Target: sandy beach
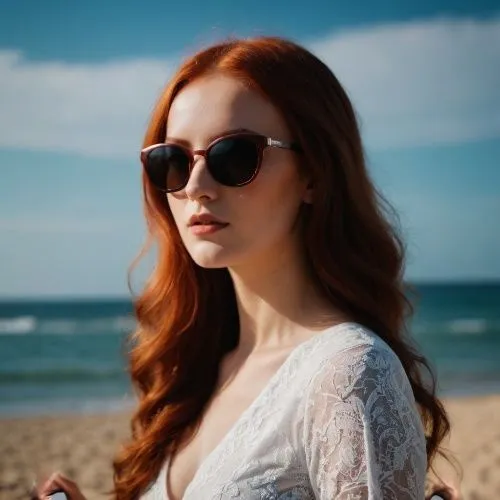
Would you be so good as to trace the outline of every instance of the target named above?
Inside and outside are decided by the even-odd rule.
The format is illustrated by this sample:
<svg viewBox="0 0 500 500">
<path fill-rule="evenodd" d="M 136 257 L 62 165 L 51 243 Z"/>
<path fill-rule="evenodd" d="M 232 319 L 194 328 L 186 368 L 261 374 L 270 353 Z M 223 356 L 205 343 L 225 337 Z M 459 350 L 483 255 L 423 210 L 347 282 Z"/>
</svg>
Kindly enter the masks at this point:
<svg viewBox="0 0 500 500">
<path fill-rule="evenodd" d="M 112 486 L 111 459 L 122 441 L 129 435 L 129 412 L 95 415 L 68 415 L 52 417 L 30 417 L 0 420 L 0 500 L 24 500 L 28 498 L 27 492 L 37 474 L 43 475 L 59 469 L 75 480 L 89 500 L 108 498 L 105 493 Z M 449 445 L 463 469 L 463 478 L 460 487 L 464 500 L 500 499 L 500 395 L 488 396 L 446 399 L 445 403 L 452 420 L 453 429 Z M 456 484 L 458 480 L 447 466 L 440 465 L 440 472 L 448 479 Z"/>
</svg>

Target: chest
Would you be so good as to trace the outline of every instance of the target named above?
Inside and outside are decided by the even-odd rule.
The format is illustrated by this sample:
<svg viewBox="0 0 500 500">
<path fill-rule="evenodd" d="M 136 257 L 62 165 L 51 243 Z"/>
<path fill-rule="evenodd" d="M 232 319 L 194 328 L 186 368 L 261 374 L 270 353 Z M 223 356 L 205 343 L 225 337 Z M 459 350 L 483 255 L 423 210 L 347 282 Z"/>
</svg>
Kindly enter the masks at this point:
<svg viewBox="0 0 500 500">
<path fill-rule="evenodd" d="M 222 366 L 217 390 L 204 413 L 198 430 L 190 440 L 183 444 L 172 458 L 167 471 L 166 485 L 170 500 L 180 500 L 202 464 L 208 457 L 221 443 L 230 430 L 235 426 L 244 412 L 248 410 L 252 404 L 266 388 L 277 369 L 287 354 L 283 353 L 272 359 L 267 359 L 265 363 L 257 362 L 236 368 L 230 362 Z"/>
</svg>

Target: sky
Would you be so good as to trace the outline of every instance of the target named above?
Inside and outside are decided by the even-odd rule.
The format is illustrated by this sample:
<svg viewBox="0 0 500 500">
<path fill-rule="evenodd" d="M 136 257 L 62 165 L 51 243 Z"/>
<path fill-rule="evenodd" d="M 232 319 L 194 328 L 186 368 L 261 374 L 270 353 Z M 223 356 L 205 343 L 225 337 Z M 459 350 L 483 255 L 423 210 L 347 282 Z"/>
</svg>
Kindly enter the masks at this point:
<svg viewBox="0 0 500 500">
<path fill-rule="evenodd" d="M 372 180 L 397 210 L 408 251 L 406 278 L 415 282 L 500 280 L 500 2 L 439 0 L 411 2 L 378 1 L 336 2 L 331 0 L 234 2 L 229 0 L 208 3 L 203 0 L 181 2 L 93 0 L 83 2 L 0 0 L 0 298 L 127 296 L 127 269 L 145 239 L 141 200 L 139 149 L 151 110 L 165 83 L 183 58 L 214 41 L 231 36 L 280 35 L 301 43 L 325 61 L 345 87 L 358 113 Z M 136 273 L 138 287 L 152 265 L 151 258 Z"/>
</svg>

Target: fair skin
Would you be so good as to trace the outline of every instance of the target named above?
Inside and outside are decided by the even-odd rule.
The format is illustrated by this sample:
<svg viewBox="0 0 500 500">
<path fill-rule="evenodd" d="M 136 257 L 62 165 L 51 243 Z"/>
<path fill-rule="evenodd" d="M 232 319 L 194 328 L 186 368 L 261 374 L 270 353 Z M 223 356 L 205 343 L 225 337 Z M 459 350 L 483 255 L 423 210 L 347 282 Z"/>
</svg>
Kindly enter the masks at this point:
<svg viewBox="0 0 500 500">
<path fill-rule="evenodd" d="M 333 325 L 347 320 L 327 302 L 317 290 L 307 269 L 301 244 L 300 225 L 295 225 L 301 204 L 314 202 L 314 193 L 306 176 L 300 174 L 300 155 L 286 149 L 268 148 L 264 153 L 261 171 L 251 184 L 236 188 L 219 185 L 209 174 L 203 157 L 197 156 L 188 184 L 182 191 L 167 195 L 168 203 L 186 249 L 197 264 L 207 268 L 228 268 L 234 284 L 240 321 L 240 340 L 237 348 L 221 361 L 219 377 L 214 393 L 204 413 L 198 430 L 193 437 L 179 447 L 170 464 L 165 485 L 170 500 L 180 500 L 202 464 L 259 394 L 282 363 L 297 345 Z M 292 138 L 282 118 L 272 104 L 234 79 L 220 75 L 212 75 L 193 82 L 180 92 L 173 102 L 167 121 L 168 138 L 194 149 L 205 149 L 213 137 L 223 135 L 228 131 L 243 128 L 280 140 L 290 142 Z M 196 235 L 186 224 L 192 214 L 208 212 L 230 225 L 212 234 Z M 51 485 L 61 486 L 63 480 L 72 500 L 84 500 L 76 485 L 59 475 L 44 485 L 42 492 L 46 494 Z"/>
<path fill-rule="evenodd" d="M 197 157 L 188 183 L 182 191 L 168 195 L 168 203 L 184 244 L 194 261 L 204 268 L 228 268 L 235 287 L 240 321 L 240 341 L 237 349 L 222 361 L 218 384 L 196 435 L 179 449 L 171 463 L 167 481 L 170 500 L 180 499 L 201 464 L 223 438 L 245 410 L 262 390 L 293 348 L 319 331 L 343 320 L 316 289 L 306 267 L 300 243 L 301 235 L 296 222 L 301 204 L 313 202 L 313 192 L 306 177 L 299 170 L 300 155 L 289 150 L 270 148 L 265 150 L 261 171 L 252 183 L 238 188 L 222 186 L 211 177 L 203 157 Z M 246 129 L 289 143 L 292 139 L 280 115 L 271 103 L 235 79 L 219 75 L 213 75 L 193 82 L 178 94 L 172 105 L 167 121 L 168 139 L 178 141 L 194 150 L 206 148 L 212 138 L 236 129 Z M 209 212 L 230 226 L 210 235 L 196 236 L 187 225 L 190 216 L 200 212 Z"/>
<path fill-rule="evenodd" d="M 300 247 L 301 232 L 294 226 L 301 203 L 311 203 L 313 195 L 307 178 L 299 173 L 300 155 L 287 149 L 269 148 L 264 151 L 262 167 L 256 179 L 246 186 L 234 188 L 220 185 L 211 177 L 201 156 L 197 157 L 188 183 L 182 191 L 168 195 L 168 203 L 185 246 L 196 263 L 205 268 L 228 268 L 234 284 L 238 301 L 241 331 L 239 347 L 251 352 L 295 342 L 300 331 L 304 329 L 309 330 L 321 314 L 330 308 L 317 292 L 307 271 Z M 237 79 L 216 75 L 196 81 L 183 90 L 175 99 L 171 107 L 167 123 L 168 139 L 178 141 L 194 149 L 204 149 L 213 137 L 235 129 L 246 129 L 288 142 L 292 139 L 280 115 L 272 105 L 258 94 L 245 88 Z M 229 223 L 229 227 L 212 235 L 197 236 L 186 226 L 190 215 L 206 211 Z"/>
</svg>

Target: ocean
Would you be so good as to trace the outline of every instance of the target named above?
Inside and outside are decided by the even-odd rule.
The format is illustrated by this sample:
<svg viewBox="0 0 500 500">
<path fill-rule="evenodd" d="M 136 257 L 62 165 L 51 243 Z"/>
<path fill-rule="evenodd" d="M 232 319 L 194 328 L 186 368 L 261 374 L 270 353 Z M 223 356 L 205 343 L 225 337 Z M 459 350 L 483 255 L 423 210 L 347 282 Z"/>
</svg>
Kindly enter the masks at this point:
<svg viewBox="0 0 500 500">
<path fill-rule="evenodd" d="M 132 392 L 126 371 L 124 340 L 135 326 L 131 302 L 124 300 L 40 301 L 0 301 L 0 416 L 12 416 L 69 412 L 101 412 L 130 407 L 134 404 Z M 438 372 L 439 394 L 454 396 L 491 393 L 500 393 L 500 283 L 476 285 L 462 284 L 417 285 L 419 299 L 411 326 L 412 333 L 421 350 Z"/>
</svg>

